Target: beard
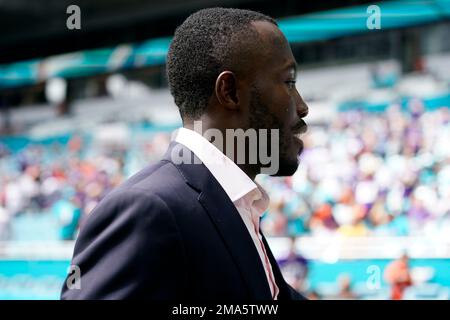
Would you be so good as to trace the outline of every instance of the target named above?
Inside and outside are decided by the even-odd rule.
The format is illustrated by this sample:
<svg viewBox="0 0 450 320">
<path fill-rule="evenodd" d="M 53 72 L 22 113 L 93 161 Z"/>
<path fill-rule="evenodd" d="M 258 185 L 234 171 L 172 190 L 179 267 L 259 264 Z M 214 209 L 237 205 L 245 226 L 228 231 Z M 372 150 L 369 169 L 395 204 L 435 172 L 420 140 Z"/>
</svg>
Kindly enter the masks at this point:
<svg viewBox="0 0 450 320">
<path fill-rule="evenodd" d="M 262 129 L 268 129 L 267 141 L 260 141 L 258 136 L 258 155 L 261 142 L 267 144 L 267 153 L 272 158 L 271 141 L 271 129 L 279 129 L 279 157 L 278 161 L 279 165 L 278 171 L 270 176 L 291 176 L 296 172 L 299 165 L 298 156 L 289 152 L 291 148 L 292 140 L 291 133 L 286 130 L 285 126 L 275 115 L 271 113 L 267 105 L 261 101 L 261 94 L 257 87 L 253 86 L 251 94 L 250 106 L 249 127 L 257 130 Z"/>
</svg>

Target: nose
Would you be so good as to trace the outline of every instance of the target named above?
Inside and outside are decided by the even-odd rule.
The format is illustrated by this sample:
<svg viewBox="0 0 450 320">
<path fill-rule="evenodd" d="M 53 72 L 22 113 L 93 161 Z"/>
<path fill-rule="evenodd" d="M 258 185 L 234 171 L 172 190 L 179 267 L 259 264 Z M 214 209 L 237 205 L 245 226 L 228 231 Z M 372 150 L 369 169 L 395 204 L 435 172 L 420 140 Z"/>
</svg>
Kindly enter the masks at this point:
<svg viewBox="0 0 450 320">
<path fill-rule="evenodd" d="M 309 111 L 309 109 L 307 105 L 303 100 L 301 96 L 297 90 L 296 104 L 296 108 L 297 114 L 299 118 L 303 118 L 307 116 Z"/>
</svg>

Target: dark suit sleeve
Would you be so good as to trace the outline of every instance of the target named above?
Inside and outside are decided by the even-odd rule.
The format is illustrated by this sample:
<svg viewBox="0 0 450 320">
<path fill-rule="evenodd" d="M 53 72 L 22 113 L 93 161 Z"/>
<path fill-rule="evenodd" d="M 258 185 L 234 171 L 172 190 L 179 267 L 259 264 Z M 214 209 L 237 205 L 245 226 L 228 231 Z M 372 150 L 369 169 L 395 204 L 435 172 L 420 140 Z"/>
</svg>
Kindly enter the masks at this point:
<svg viewBox="0 0 450 320">
<path fill-rule="evenodd" d="M 82 228 L 76 243 L 72 264 L 78 266 L 81 274 L 80 289 L 69 289 L 65 280 L 61 295 L 61 299 L 129 299 L 133 298 L 146 299 L 175 299 L 181 294 L 186 279 L 185 256 L 182 240 L 173 214 L 165 203 L 158 196 L 146 194 L 142 191 L 133 189 L 123 192 L 116 192 L 102 201 L 93 211 Z"/>
</svg>

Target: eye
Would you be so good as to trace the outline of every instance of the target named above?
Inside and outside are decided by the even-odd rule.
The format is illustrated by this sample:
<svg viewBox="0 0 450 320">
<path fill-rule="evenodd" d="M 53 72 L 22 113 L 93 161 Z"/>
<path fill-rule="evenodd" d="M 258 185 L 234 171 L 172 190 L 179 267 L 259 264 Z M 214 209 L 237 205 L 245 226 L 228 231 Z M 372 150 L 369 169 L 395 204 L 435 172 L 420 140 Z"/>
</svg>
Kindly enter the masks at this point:
<svg viewBox="0 0 450 320">
<path fill-rule="evenodd" d="M 295 89 L 295 87 L 296 81 L 294 80 L 290 80 L 285 82 L 288 86 L 289 89 Z"/>
</svg>

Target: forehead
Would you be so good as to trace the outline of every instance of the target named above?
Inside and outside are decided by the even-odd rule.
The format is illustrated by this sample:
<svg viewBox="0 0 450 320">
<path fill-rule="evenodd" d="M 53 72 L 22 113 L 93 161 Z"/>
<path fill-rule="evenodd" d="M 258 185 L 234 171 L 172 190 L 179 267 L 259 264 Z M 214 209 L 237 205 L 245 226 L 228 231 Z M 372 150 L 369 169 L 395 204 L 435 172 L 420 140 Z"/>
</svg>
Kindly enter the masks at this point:
<svg viewBox="0 0 450 320">
<path fill-rule="evenodd" d="M 256 21 L 251 22 L 259 37 L 259 49 L 255 53 L 255 62 L 258 61 L 259 67 L 263 67 L 268 71 L 274 72 L 281 71 L 294 67 L 295 69 L 295 59 L 293 56 L 289 43 L 279 28 L 275 25 L 269 22 L 263 21 Z"/>
</svg>

